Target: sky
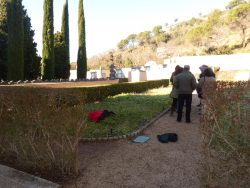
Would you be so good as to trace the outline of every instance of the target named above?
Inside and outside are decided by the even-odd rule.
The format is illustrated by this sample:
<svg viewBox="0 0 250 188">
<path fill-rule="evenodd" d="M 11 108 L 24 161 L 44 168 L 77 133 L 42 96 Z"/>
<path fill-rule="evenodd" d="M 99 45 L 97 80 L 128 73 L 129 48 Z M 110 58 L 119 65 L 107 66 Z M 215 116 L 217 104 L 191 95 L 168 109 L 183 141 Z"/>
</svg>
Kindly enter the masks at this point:
<svg viewBox="0 0 250 188">
<path fill-rule="evenodd" d="M 86 42 L 87 58 L 91 58 L 93 55 L 97 55 L 108 51 L 108 50 L 116 48 L 117 43 L 126 38 L 131 34 L 137 34 L 144 31 L 152 31 L 153 28 L 158 25 L 165 27 L 165 23 L 173 24 L 175 19 L 178 18 L 178 22 L 189 20 L 193 17 L 198 17 L 200 12 L 201 14 L 206 15 L 212 12 L 216 7 L 223 11 L 230 0 L 83 0 L 86 30 Z M 43 0 L 23 0 L 23 5 L 31 19 L 32 29 L 35 30 L 35 35 L 34 39 L 37 44 L 38 55 L 42 56 L 42 38 L 43 16 Z M 77 62 L 78 40 L 78 6 L 79 0 L 68 0 L 69 6 L 69 19 L 70 41 L 70 62 Z M 61 31 L 62 13 L 65 0 L 54 0 L 54 32 Z"/>
</svg>

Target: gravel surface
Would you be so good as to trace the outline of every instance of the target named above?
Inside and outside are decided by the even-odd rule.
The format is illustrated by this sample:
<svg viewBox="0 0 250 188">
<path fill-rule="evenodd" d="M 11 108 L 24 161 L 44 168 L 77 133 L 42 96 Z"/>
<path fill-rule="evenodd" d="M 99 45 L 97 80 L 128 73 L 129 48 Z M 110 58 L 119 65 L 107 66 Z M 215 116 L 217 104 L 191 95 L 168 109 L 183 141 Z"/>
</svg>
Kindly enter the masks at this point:
<svg viewBox="0 0 250 188">
<path fill-rule="evenodd" d="M 197 94 L 193 94 L 193 99 L 191 117 L 192 124 L 185 123 L 185 117 L 181 123 L 176 122 L 177 113 L 174 113 L 174 117 L 170 117 L 168 113 L 162 116 L 141 133 L 140 136 L 147 136 L 151 138 L 145 143 L 133 143 L 132 139 L 102 142 L 86 143 L 80 144 L 79 151 L 80 164 L 83 168 L 82 175 L 77 179 L 62 187 L 67 188 L 151 188 L 179 188 L 188 187 L 193 188 L 200 187 L 200 183 L 198 177 L 201 166 L 201 136 L 199 133 L 199 122 L 198 107 L 199 101 Z M 172 143 L 171 142 L 163 144 L 157 140 L 157 136 L 166 133 L 177 133 L 179 138 L 178 142 Z M 184 114 L 185 116 L 185 107 Z"/>
</svg>

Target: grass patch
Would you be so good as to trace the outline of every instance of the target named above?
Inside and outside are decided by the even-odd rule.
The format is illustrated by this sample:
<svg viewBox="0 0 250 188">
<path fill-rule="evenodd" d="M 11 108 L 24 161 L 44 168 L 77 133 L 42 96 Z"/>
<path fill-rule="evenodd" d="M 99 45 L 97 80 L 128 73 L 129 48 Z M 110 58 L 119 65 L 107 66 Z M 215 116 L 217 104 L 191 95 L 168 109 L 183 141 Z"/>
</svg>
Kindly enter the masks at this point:
<svg viewBox="0 0 250 188">
<path fill-rule="evenodd" d="M 98 123 L 93 122 L 89 117 L 88 121 L 88 125 L 84 137 L 94 138 L 99 137 L 118 136 L 125 135 L 136 130 L 147 122 L 154 118 L 163 111 L 163 106 L 165 110 L 166 108 L 170 107 L 172 100 L 168 96 L 171 91 L 171 87 L 162 88 L 149 90 L 143 93 L 137 94 L 130 93 L 128 94 L 121 94 L 111 97 L 106 98 L 105 100 L 99 103 L 92 103 L 86 106 L 87 111 L 91 112 L 98 111 L 106 109 L 107 110 L 112 111 L 117 115 L 111 115 Z M 113 133 L 111 136 L 111 127 L 113 129 Z"/>
</svg>

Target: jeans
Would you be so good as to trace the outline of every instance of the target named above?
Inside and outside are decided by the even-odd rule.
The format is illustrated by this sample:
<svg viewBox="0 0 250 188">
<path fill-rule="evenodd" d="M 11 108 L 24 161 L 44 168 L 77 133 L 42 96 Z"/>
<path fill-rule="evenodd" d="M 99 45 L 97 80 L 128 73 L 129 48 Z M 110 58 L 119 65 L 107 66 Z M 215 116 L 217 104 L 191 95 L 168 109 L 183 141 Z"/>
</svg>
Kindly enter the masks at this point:
<svg viewBox="0 0 250 188">
<path fill-rule="evenodd" d="M 181 121 L 182 116 L 182 112 L 184 104 L 185 99 L 186 101 L 186 122 L 190 122 L 191 121 L 190 118 L 191 108 L 192 98 L 192 94 L 179 94 L 178 97 L 178 115 L 177 120 L 180 121 Z"/>
</svg>

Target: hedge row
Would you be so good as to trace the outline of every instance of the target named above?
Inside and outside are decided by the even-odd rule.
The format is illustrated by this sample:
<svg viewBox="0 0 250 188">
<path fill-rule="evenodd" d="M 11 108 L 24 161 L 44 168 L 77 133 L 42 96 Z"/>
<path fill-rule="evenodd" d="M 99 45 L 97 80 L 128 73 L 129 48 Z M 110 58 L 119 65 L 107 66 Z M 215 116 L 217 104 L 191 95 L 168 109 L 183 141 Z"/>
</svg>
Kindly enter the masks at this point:
<svg viewBox="0 0 250 188">
<path fill-rule="evenodd" d="M 110 96 L 114 96 L 123 93 L 140 93 L 148 90 L 149 89 L 158 88 L 162 86 L 166 87 L 167 86 L 169 85 L 169 79 L 163 79 L 165 80 L 160 80 L 146 81 L 138 82 L 122 83 L 109 85 L 105 85 L 86 87 L 85 87 L 63 88 L 68 91 L 65 93 L 69 93 L 68 90 L 69 90 L 73 93 L 82 93 L 83 99 L 86 103 L 90 103 L 104 100 L 106 97 Z"/>
</svg>

